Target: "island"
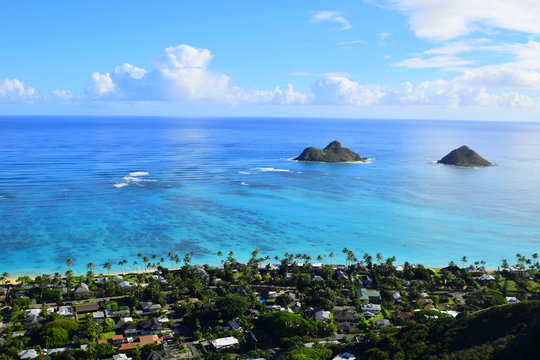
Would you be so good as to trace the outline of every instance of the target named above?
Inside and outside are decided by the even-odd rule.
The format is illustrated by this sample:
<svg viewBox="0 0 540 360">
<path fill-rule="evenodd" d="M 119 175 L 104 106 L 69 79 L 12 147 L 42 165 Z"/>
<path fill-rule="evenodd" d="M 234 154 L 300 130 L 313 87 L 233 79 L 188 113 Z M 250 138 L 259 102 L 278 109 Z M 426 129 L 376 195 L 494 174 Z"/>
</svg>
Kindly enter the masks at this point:
<svg viewBox="0 0 540 360">
<path fill-rule="evenodd" d="M 493 164 L 488 161 L 481 156 L 477 152 L 464 145 L 453 150 L 439 161 L 437 163 L 466 167 L 481 167 L 492 166 Z"/>
<path fill-rule="evenodd" d="M 303 152 L 297 157 L 293 160 L 302 161 L 327 162 L 331 163 L 344 162 L 366 162 L 369 158 L 362 157 L 357 154 L 349 149 L 343 147 L 339 141 L 334 140 L 329 144 L 322 150 L 314 147 L 309 147 L 303 150 Z"/>
</svg>

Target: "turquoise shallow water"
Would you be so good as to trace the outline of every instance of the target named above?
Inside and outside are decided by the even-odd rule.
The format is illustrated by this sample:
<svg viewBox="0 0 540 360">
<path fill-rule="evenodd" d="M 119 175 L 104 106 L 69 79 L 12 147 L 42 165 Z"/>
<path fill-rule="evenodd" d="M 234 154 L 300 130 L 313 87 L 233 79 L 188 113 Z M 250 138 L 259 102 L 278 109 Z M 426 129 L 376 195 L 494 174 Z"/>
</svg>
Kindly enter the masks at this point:
<svg viewBox="0 0 540 360">
<path fill-rule="evenodd" d="M 528 254 L 540 251 L 540 124 L 385 120 L 236 119 L 118 118 L 96 117 L 0 117 L 0 270 L 15 274 L 66 271 L 65 258 L 73 258 L 76 270 L 82 272 L 89 261 L 95 263 L 97 272 L 105 261 L 136 260 L 136 253 L 157 254 L 195 252 L 194 262 L 218 264 L 217 251 L 234 251 L 238 259 L 245 260 L 254 247 L 271 256 L 287 252 L 315 255 L 335 253 L 334 263 L 344 260 L 340 250 L 346 246 L 360 255 L 363 251 L 397 257 L 399 261 L 418 262 L 433 266 L 444 265 L 465 255 L 472 261 L 483 260 L 493 267 L 518 252 Z M 372 164 L 342 164 L 300 163 L 289 160 L 308 146 L 323 147 L 335 138 L 362 155 L 373 159 Z M 451 150 L 465 143 L 498 166 L 482 169 L 465 169 L 433 163 Z"/>
</svg>

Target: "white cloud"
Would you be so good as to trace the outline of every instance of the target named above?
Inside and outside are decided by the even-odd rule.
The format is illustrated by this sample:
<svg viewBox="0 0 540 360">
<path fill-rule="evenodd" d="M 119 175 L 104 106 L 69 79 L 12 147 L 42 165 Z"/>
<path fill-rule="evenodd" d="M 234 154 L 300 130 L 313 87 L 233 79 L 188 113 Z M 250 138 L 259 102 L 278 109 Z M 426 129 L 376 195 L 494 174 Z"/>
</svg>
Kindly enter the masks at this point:
<svg viewBox="0 0 540 360">
<path fill-rule="evenodd" d="M 346 41 L 338 42 L 337 45 L 343 46 L 360 45 L 366 45 L 367 43 L 366 41 L 362 40 L 354 40 L 350 41 Z"/>
<path fill-rule="evenodd" d="M 15 78 L 4 78 L 0 83 L 0 102 L 11 102 L 30 101 L 36 98 L 37 92 L 34 88 L 26 87 L 24 83 L 19 80 Z"/>
<path fill-rule="evenodd" d="M 350 23 L 344 16 L 342 12 L 336 11 L 330 11 L 323 10 L 315 12 L 312 16 L 311 21 L 316 22 L 332 22 L 336 23 L 341 26 L 335 30 L 347 30 L 352 28 Z"/>
<path fill-rule="evenodd" d="M 531 89 L 540 90 L 540 72 L 512 68 L 498 67 L 487 67 L 478 69 L 466 71 L 463 75 L 458 78 L 460 82 L 465 83 L 471 86 L 478 86 L 492 88 L 525 89 Z"/>
<path fill-rule="evenodd" d="M 93 98 L 98 98 L 106 96 L 114 92 L 116 89 L 115 85 L 111 77 L 110 73 L 101 74 L 97 72 L 93 72 L 90 80 L 86 88 L 86 91 L 89 96 Z"/>
<path fill-rule="evenodd" d="M 302 104 L 306 104 L 312 101 L 314 95 L 302 93 L 295 91 L 292 84 L 288 84 L 282 89 L 279 85 L 272 91 L 262 91 L 260 90 L 243 94 L 242 99 L 244 102 L 255 103 L 259 103 L 280 104 L 285 105 Z"/>
<path fill-rule="evenodd" d="M 388 91 L 388 94 L 383 103 L 391 105 L 429 106 L 448 107 L 452 108 L 477 106 L 488 107 L 516 107 L 514 108 L 540 106 L 539 100 L 526 95 L 515 92 L 510 92 L 499 94 L 489 93 L 485 87 L 471 85 L 461 77 L 458 77 L 449 81 L 443 80 L 425 81 L 415 86 L 409 82 L 402 83 L 400 87 Z"/>
<path fill-rule="evenodd" d="M 465 35 L 478 30 L 484 30 L 492 27 L 536 34 L 540 34 L 540 2 L 536 0 L 459 0 L 445 1 L 423 0 L 389 0 L 387 1 L 393 8 L 402 12 L 408 16 L 411 27 L 416 36 L 429 39 L 450 39 Z"/>
<path fill-rule="evenodd" d="M 386 41 L 392 34 L 388 32 L 382 32 L 378 34 L 379 39 L 377 43 L 377 46 L 381 47 L 386 46 Z"/>
<path fill-rule="evenodd" d="M 87 95 L 95 99 L 116 99 L 146 101 L 184 101 L 207 100 L 232 101 L 231 95 L 236 91 L 228 85 L 229 77 L 223 74 L 216 74 L 209 70 L 208 66 L 212 58 L 211 52 L 207 49 L 200 49 L 185 45 L 180 45 L 166 48 L 164 54 L 158 58 L 156 68 L 150 71 L 125 63 L 115 68 L 114 72 L 105 74 L 93 73 L 86 90 Z"/>
<path fill-rule="evenodd" d="M 470 60 L 466 60 L 452 55 L 446 55 L 442 56 L 434 56 L 426 58 L 419 57 L 415 57 L 409 58 L 399 62 L 393 64 L 393 66 L 421 69 L 422 68 L 444 68 L 448 70 L 452 70 L 459 66 L 468 65 L 474 63 Z"/>
<path fill-rule="evenodd" d="M 363 85 L 356 82 L 352 81 L 346 77 L 338 76 L 329 76 L 316 80 L 311 88 L 314 95 L 314 102 L 320 104 L 339 104 L 362 105 L 368 105 L 377 104 L 381 98 L 385 96 L 381 86 L 377 85 Z"/>
</svg>

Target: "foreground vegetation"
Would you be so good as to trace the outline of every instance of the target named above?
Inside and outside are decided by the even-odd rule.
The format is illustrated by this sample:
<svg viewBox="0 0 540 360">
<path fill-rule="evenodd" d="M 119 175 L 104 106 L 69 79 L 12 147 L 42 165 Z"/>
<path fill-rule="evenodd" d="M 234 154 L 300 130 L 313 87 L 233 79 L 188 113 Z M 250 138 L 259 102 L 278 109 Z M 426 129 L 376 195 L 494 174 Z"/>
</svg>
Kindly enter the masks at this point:
<svg viewBox="0 0 540 360">
<path fill-rule="evenodd" d="M 364 254 L 360 261 L 351 250 L 342 249 L 348 262 L 344 265 L 332 265 L 334 254 L 317 257 L 316 262 L 304 254 L 286 254 L 272 263 L 256 249 L 245 264 L 238 263 L 232 252 L 225 257 L 220 251 L 221 266 L 191 265 L 192 254 L 186 254 L 181 261 L 178 255 L 168 254 L 166 260 L 155 255 L 139 255 L 132 265 L 141 267 L 141 272 L 125 272 L 121 275 L 95 275 L 95 264 L 88 263 L 86 275 L 75 275 L 71 269 L 75 261 L 66 258 L 66 274 L 42 275 L 32 279 L 26 276 L 9 283 L 7 273 L 0 277 L 0 360 L 27 358 L 54 359 L 170 359 L 183 358 L 216 359 L 333 359 L 345 353 L 342 358 L 358 359 L 534 359 L 540 352 L 540 300 L 540 268 L 536 253 L 530 259 L 518 253 L 513 267 L 504 259 L 499 269 L 487 272 L 482 261 L 471 263 L 465 257 L 438 270 L 407 263 L 396 267 L 394 258 Z M 102 270 L 111 270 L 113 264 L 105 263 Z M 125 267 L 128 260 L 119 260 L 118 267 Z M 330 264 L 321 263 L 326 257 Z"/>
</svg>

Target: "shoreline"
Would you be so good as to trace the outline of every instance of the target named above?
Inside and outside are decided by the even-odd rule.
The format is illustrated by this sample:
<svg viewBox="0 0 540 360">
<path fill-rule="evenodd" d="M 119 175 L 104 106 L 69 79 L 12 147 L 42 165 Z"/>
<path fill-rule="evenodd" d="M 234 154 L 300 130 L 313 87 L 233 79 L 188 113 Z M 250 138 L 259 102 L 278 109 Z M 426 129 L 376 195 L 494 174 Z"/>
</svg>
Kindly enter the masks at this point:
<svg viewBox="0 0 540 360">
<path fill-rule="evenodd" d="M 119 271 L 104 273 L 102 272 L 98 273 L 94 273 L 93 277 L 108 276 L 113 276 L 120 275 L 124 276 L 128 274 L 154 274 L 158 269 L 144 270 L 139 269 L 137 270 L 131 270 L 127 269 L 129 270 L 118 272 Z M 17 284 L 17 279 L 20 277 L 27 276 L 34 280 L 38 276 L 44 275 L 42 274 L 26 274 L 24 275 L 10 275 L 5 278 L 5 285 L 13 285 Z M 487 268 L 482 272 L 489 274 L 494 274 L 501 269 Z M 427 266 L 421 264 L 411 264 L 412 265 L 422 265 L 429 269 L 438 270 L 444 267 L 433 266 L 435 267 Z M 191 264 L 190 267 L 207 265 L 213 268 L 220 265 L 200 264 Z M 343 267 L 347 265 L 343 264 L 328 264 L 322 263 L 322 265 L 337 266 Z M 164 267 L 171 271 L 178 271 L 183 267 L 170 268 Z M 85 272 L 81 274 L 74 273 L 73 276 L 76 277 L 86 276 Z M 273 262 L 272 261 L 259 263 L 262 264 L 266 264 L 270 263 L 274 264 L 278 264 L 278 262 Z M 65 273 L 61 273 L 61 278 L 65 278 Z M 398 264 L 393 266 L 399 266 Z"/>
</svg>

